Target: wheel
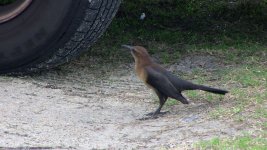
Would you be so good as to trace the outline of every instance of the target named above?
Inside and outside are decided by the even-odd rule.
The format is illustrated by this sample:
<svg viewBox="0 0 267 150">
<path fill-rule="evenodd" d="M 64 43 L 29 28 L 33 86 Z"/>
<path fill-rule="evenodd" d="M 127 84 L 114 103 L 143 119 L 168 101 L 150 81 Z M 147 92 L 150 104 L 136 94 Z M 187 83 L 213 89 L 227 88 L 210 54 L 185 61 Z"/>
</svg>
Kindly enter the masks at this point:
<svg viewBox="0 0 267 150">
<path fill-rule="evenodd" d="M 118 8 L 121 1 L 119 0 L 12 0 L 15 1 L 9 4 L 0 5 L 0 73 L 25 73 L 54 67 L 60 64 L 67 62 L 71 60 L 90 47 L 100 36 L 104 32 L 114 16 Z"/>
</svg>

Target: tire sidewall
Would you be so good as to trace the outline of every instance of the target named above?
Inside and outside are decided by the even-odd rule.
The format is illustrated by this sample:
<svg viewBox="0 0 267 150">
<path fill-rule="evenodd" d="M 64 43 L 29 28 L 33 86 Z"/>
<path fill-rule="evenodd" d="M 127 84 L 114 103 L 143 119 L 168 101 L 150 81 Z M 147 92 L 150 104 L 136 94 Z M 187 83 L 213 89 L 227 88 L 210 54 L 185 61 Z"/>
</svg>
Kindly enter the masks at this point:
<svg viewBox="0 0 267 150">
<path fill-rule="evenodd" d="M 30 66 L 46 60 L 48 58 L 67 42 L 72 35 L 79 25 L 79 19 L 83 17 L 76 18 L 75 16 L 84 14 L 84 8 L 89 4 L 87 0 L 42 0 L 34 0 L 30 7 L 24 12 L 19 16 L 8 22 L 0 25 L 0 38 L 1 42 L 0 59 L 0 72 L 10 72 L 10 70 L 17 70 L 18 68 L 21 70 L 26 67 L 30 68 Z"/>
</svg>

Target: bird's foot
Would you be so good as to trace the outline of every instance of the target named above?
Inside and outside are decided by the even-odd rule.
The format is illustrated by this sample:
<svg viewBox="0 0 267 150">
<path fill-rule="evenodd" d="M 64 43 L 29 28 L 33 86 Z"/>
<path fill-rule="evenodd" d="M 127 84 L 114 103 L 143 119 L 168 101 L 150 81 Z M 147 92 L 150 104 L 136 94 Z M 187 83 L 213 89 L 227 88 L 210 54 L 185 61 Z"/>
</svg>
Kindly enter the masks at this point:
<svg viewBox="0 0 267 150">
<path fill-rule="evenodd" d="M 145 116 L 155 117 L 162 116 L 170 112 L 167 111 L 165 112 L 152 112 L 144 115 L 147 115 Z"/>
<path fill-rule="evenodd" d="M 160 112 L 158 113 L 152 112 L 144 115 L 146 116 L 139 119 L 137 120 L 141 120 L 144 121 L 142 120 L 156 119 L 170 112 L 167 112 L 169 111 L 165 112 Z"/>
</svg>

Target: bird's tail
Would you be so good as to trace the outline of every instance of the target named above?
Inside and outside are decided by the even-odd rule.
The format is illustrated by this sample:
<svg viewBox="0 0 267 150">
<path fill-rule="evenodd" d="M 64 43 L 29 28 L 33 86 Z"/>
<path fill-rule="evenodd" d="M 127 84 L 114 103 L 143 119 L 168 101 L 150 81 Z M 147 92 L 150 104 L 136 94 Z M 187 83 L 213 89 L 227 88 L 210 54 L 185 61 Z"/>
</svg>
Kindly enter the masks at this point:
<svg viewBox="0 0 267 150">
<path fill-rule="evenodd" d="M 218 89 L 214 88 L 201 85 L 197 85 L 197 89 L 202 90 L 209 92 L 211 92 L 216 94 L 220 94 L 224 95 L 230 91 L 228 91 L 220 89 Z"/>
</svg>

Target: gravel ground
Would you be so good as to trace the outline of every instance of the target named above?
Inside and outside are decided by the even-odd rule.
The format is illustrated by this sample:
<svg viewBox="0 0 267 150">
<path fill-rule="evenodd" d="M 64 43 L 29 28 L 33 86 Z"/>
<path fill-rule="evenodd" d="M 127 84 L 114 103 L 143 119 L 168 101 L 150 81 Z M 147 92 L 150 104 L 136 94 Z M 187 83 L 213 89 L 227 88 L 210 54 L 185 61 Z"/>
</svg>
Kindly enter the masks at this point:
<svg viewBox="0 0 267 150">
<path fill-rule="evenodd" d="M 76 62 L 64 66 L 59 70 L 54 70 L 37 75 L 21 77 L 0 77 L 0 147 L 19 148 L 33 148 L 74 149 L 149 149 L 175 148 L 179 149 L 192 148 L 192 144 L 200 140 L 209 139 L 216 136 L 221 137 L 228 137 L 238 135 L 240 132 L 238 126 L 224 120 L 211 119 L 207 114 L 219 104 L 200 101 L 193 102 L 188 105 L 179 104 L 174 106 L 166 107 L 162 110 L 170 113 L 155 119 L 142 120 L 145 114 L 155 110 L 158 104 L 156 96 L 139 81 L 133 71 L 133 64 L 120 65 L 120 66 L 109 64 L 100 65 L 93 60 L 89 60 L 83 64 Z M 209 62 L 213 62 L 214 57 L 201 56 L 201 63 L 193 65 L 189 61 L 195 59 L 186 57 L 184 63 L 178 63 L 168 67 L 171 71 L 179 69 L 186 72 L 190 71 L 190 66 L 194 68 L 198 66 L 209 69 L 213 69 L 217 64 L 212 67 Z"/>
</svg>

